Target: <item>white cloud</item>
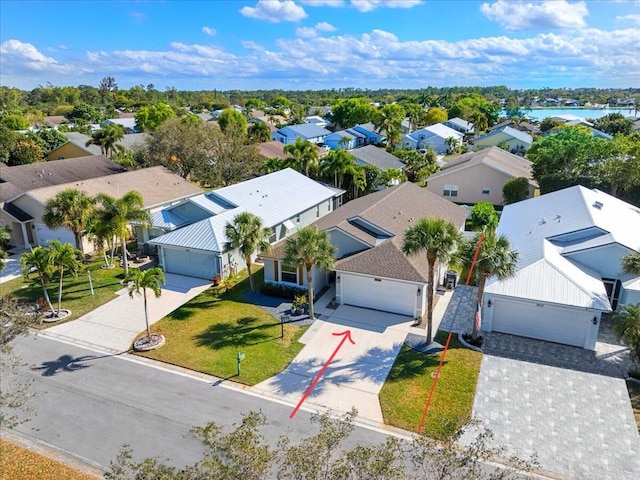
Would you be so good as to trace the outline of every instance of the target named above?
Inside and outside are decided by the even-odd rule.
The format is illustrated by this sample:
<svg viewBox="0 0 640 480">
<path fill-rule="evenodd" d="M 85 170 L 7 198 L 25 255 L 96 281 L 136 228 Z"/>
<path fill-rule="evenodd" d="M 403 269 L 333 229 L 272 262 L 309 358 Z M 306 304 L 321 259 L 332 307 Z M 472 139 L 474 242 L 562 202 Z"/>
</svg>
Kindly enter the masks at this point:
<svg viewBox="0 0 640 480">
<path fill-rule="evenodd" d="M 422 0 L 351 0 L 351 5 L 361 12 L 367 12 L 379 8 L 412 8 L 422 3 Z"/>
<path fill-rule="evenodd" d="M 346 4 L 344 0 L 300 0 L 300 3 L 314 7 L 319 7 L 323 6 L 332 7 L 342 7 Z"/>
<path fill-rule="evenodd" d="M 0 53 L 3 58 L 3 64 L 5 67 L 9 64 L 22 64 L 33 70 L 42 70 L 46 68 L 51 68 L 57 66 L 58 62 L 53 58 L 43 54 L 33 45 L 29 43 L 24 43 L 18 40 L 11 39 L 0 44 Z"/>
<path fill-rule="evenodd" d="M 479 9 L 489 20 L 497 22 L 508 30 L 551 29 L 564 29 L 581 28 L 586 25 L 584 18 L 589 14 L 586 3 L 582 1 L 570 3 L 565 0 L 544 1 L 535 3 L 520 1 L 497 0 L 494 4 L 483 3 Z"/>
<path fill-rule="evenodd" d="M 618 20 L 625 21 L 630 21 L 637 24 L 640 24 L 640 14 L 626 14 L 628 15 L 620 16 L 616 16 L 617 21 Z"/>
<path fill-rule="evenodd" d="M 218 33 L 217 32 L 216 30 L 212 28 L 207 26 L 203 26 L 201 30 L 202 30 L 203 33 L 210 36 L 214 36 Z"/>
<path fill-rule="evenodd" d="M 274 23 L 278 23 L 282 21 L 287 21 L 296 22 L 307 17 L 307 15 L 303 8 L 291 0 L 259 0 L 254 8 L 246 6 L 240 9 L 240 13 L 244 16 L 268 21 Z"/>
<path fill-rule="evenodd" d="M 330 24 L 326 22 L 319 22 L 313 27 L 298 27 L 296 30 L 296 36 L 306 38 L 312 38 L 318 36 L 320 32 L 332 32 L 337 30 L 337 28 Z"/>
</svg>

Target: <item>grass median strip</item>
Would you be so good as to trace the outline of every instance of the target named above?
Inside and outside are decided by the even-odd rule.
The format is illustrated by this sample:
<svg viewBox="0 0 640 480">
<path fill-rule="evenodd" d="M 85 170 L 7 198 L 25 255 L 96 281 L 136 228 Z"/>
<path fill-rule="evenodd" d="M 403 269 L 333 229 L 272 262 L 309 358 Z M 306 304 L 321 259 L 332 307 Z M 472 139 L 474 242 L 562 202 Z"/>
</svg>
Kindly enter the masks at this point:
<svg viewBox="0 0 640 480">
<path fill-rule="evenodd" d="M 422 431 L 433 438 L 444 439 L 449 437 L 471 418 L 482 354 L 463 347 L 454 335 L 451 341 Z M 383 416 L 386 424 L 416 432 L 441 358 L 441 354 L 427 355 L 413 350 L 407 346 L 403 346 L 391 370 L 379 395 Z M 448 333 L 439 331 L 435 339 L 445 344 Z"/>
<path fill-rule="evenodd" d="M 162 348 L 141 355 L 204 373 L 250 385 L 254 385 L 282 371 L 304 347 L 297 341 L 307 328 L 296 324 L 285 324 L 283 328 L 277 319 L 263 309 L 244 300 L 243 295 L 249 291 L 249 282 L 245 272 L 240 282 L 228 291 L 223 293 L 210 288 L 168 316 L 153 325 L 152 331 L 165 335 L 166 343 Z M 244 353 L 245 357 L 241 364 L 241 375 L 237 375 L 237 353 Z M 259 268 L 254 277 L 258 289 L 261 283 L 262 272 Z M 285 335 L 281 339 L 282 328 Z"/>
</svg>

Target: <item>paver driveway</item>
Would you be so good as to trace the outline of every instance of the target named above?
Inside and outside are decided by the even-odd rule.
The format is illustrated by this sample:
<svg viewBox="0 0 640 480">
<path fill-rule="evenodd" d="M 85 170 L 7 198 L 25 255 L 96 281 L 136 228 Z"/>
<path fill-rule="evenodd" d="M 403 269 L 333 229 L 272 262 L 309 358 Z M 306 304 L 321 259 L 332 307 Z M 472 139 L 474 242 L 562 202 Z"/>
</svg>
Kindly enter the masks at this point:
<svg viewBox="0 0 640 480">
<path fill-rule="evenodd" d="M 607 353 L 602 355 L 577 348 L 506 335 L 491 333 L 487 337 L 474 406 L 474 416 L 482 421 L 494 432 L 496 444 L 508 445 L 510 451 L 522 457 L 536 453 L 544 470 L 567 479 L 585 480 L 594 479 L 637 480 L 640 476 L 640 439 L 620 367 L 603 359 L 615 357 L 615 347 L 599 344 Z"/>
<path fill-rule="evenodd" d="M 325 407 L 335 411 L 348 411 L 353 407 L 357 407 L 359 417 L 381 423 L 383 419 L 378 398 L 378 394 L 409 331 L 413 330 L 411 318 L 372 310 L 342 305 L 326 320 L 317 320 L 301 339 L 306 345 L 285 371 L 259 384 L 254 388 L 279 397 L 285 396 L 292 402 L 297 403 L 322 367 L 334 351 L 342 338 L 332 335 L 349 329 L 355 345 L 346 341 L 319 382 L 315 386 L 304 405 L 313 405 Z"/>
</svg>

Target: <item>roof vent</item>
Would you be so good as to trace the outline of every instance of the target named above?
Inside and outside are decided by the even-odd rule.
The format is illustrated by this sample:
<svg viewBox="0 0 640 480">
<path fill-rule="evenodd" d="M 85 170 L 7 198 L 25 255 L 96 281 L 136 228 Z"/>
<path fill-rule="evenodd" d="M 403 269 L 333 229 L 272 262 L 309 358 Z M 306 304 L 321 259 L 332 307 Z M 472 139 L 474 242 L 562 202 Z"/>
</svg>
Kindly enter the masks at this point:
<svg viewBox="0 0 640 480">
<path fill-rule="evenodd" d="M 546 220 L 544 217 L 538 222 L 539 224 L 540 225 L 546 224 Z"/>
<path fill-rule="evenodd" d="M 603 203 L 598 201 L 595 201 L 593 205 L 593 207 L 598 209 L 601 210 L 603 206 Z"/>
<path fill-rule="evenodd" d="M 554 220 L 557 220 L 555 221 L 560 222 L 561 215 L 557 214 L 556 216 L 555 214 Z"/>
</svg>

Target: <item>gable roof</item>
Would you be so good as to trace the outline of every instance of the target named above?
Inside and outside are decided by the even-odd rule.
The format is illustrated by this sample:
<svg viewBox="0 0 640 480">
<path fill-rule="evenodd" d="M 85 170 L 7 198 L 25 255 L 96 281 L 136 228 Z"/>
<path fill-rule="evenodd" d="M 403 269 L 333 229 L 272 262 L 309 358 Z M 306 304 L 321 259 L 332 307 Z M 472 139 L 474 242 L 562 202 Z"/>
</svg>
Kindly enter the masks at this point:
<svg viewBox="0 0 640 480">
<path fill-rule="evenodd" d="M 43 203 L 63 189 L 75 188 L 83 191 L 92 196 L 102 193 L 108 194 L 115 197 L 119 197 L 130 191 L 134 190 L 140 193 L 144 200 L 144 206 L 147 208 L 198 194 L 203 190 L 178 175 L 162 166 L 156 166 L 148 168 L 123 172 L 111 175 L 80 180 L 69 183 L 54 185 L 30 191 L 25 194 L 41 203 Z"/>
<path fill-rule="evenodd" d="M 0 166 L 0 201 L 4 201 L 24 192 L 35 189 L 109 175 L 117 174 L 125 171 L 121 166 L 101 155 L 97 155 L 30 164 L 10 167 Z"/>
<path fill-rule="evenodd" d="M 372 248 L 340 260 L 336 264 L 337 269 L 375 275 L 379 274 L 381 264 L 389 268 L 382 276 L 410 281 L 426 282 L 428 271 L 426 256 L 422 254 L 407 257 L 401 253 L 405 230 L 420 219 L 440 217 L 450 221 L 458 228 L 462 228 L 468 213 L 461 207 L 410 182 L 405 183 L 355 199 L 314 222 L 311 226 L 323 230 L 338 228 Z M 274 245 L 266 258 L 284 258 L 284 240 Z M 362 228 L 363 223 L 370 224 L 373 228 Z M 389 233 L 384 235 L 376 234 L 381 230 Z M 398 259 L 399 254 L 406 258 L 402 260 Z"/>
<path fill-rule="evenodd" d="M 380 170 L 385 171 L 389 169 L 396 169 L 401 170 L 404 168 L 405 164 L 396 157 L 385 150 L 372 145 L 368 145 L 360 148 L 350 150 L 349 153 L 362 162 L 378 167 Z"/>
<path fill-rule="evenodd" d="M 448 123 L 453 124 L 468 131 L 472 130 L 475 128 L 473 124 L 463 119 L 458 117 L 454 117 L 454 118 L 448 120 L 443 123 L 447 124 Z"/>
<path fill-rule="evenodd" d="M 538 186 L 532 178 L 532 162 L 520 156 L 511 153 L 495 146 L 490 147 L 476 151 L 470 151 L 454 158 L 444 164 L 439 171 L 430 176 L 427 181 L 435 179 L 462 171 L 473 166 L 481 164 L 515 178 L 522 177 L 529 179 L 530 185 Z"/>
<path fill-rule="evenodd" d="M 273 141 L 259 143 L 257 146 L 259 151 L 260 155 L 267 158 L 275 158 L 286 159 L 290 156 L 284 152 L 285 145 L 281 142 L 273 140 Z"/>
<path fill-rule="evenodd" d="M 276 132 L 288 138 L 301 137 L 305 139 L 314 138 L 328 136 L 331 132 L 324 128 L 314 124 L 301 124 L 297 125 L 293 125 L 282 128 Z"/>
<path fill-rule="evenodd" d="M 480 143 L 484 140 L 490 138 L 494 136 L 501 135 L 515 138 L 525 143 L 532 144 L 533 142 L 533 137 L 527 133 L 518 130 L 507 125 L 496 129 L 495 129 L 484 135 L 477 138 L 474 142 L 476 144 Z"/>
<path fill-rule="evenodd" d="M 452 137 L 457 140 L 461 140 L 464 136 L 462 133 L 443 124 L 435 124 L 424 128 L 411 133 L 410 136 L 415 139 L 418 140 L 421 134 L 425 135 L 427 139 L 428 138 L 435 136 L 439 137 L 446 140 L 447 138 Z"/>
</svg>

